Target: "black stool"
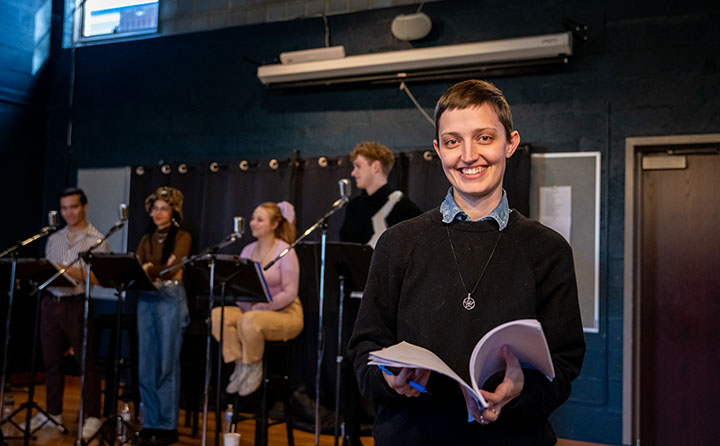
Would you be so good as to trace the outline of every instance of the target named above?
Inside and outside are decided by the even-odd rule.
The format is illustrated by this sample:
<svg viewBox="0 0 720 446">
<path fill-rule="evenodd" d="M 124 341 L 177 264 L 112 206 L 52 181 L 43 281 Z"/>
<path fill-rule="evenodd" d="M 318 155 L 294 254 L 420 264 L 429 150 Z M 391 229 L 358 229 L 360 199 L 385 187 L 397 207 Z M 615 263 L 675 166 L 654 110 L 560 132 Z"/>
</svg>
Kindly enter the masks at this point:
<svg viewBox="0 0 720 446">
<path fill-rule="evenodd" d="M 291 402 L 292 390 L 290 384 L 290 376 L 292 369 L 292 362 L 294 346 L 293 340 L 287 341 L 265 341 L 265 353 L 262 360 L 263 378 L 259 392 L 260 401 L 256 415 L 252 416 L 237 415 L 237 409 L 240 396 L 236 395 L 234 405 L 233 424 L 243 421 L 252 419 L 256 421 L 255 436 L 255 446 L 267 446 L 268 438 L 268 427 L 278 424 L 286 423 L 288 446 L 294 446 L 293 425 Z M 272 422 L 268 421 L 269 403 L 269 387 L 276 383 L 281 385 L 282 389 L 285 419 Z M 281 355 L 283 364 L 282 370 L 270 370 L 268 364 L 271 360 L 271 356 L 275 358 Z"/>
<path fill-rule="evenodd" d="M 196 313 L 185 330 L 183 336 L 183 342 L 180 359 L 182 372 L 181 377 L 180 407 L 185 409 L 185 418 L 184 423 L 185 427 L 191 427 L 191 435 L 193 439 L 199 437 L 199 419 L 203 409 L 203 392 L 202 385 L 204 381 L 205 361 L 197 361 L 198 356 L 204 358 L 207 335 L 207 321 L 203 318 L 198 318 Z M 213 351 L 217 350 L 215 345 L 212 345 Z M 209 395 L 215 395 L 211 391 Z"/>
</svg>

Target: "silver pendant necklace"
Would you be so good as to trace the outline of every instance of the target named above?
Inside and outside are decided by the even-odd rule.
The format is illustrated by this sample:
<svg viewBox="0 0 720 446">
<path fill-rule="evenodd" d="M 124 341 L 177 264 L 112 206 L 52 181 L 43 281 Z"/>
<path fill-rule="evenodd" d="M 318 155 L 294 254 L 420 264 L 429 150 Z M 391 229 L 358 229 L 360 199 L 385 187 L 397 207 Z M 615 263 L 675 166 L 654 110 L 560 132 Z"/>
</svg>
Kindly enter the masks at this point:
<svg viewBox="0 0 720 446">
<path fill-rule="evenodd" d="M 466 295 L 462 302 L 464 308 L 469 311 L 473 310 L 475 307 L 475 300 L 472 296 L 477 289 L 493 257 L 500 240 L 502 232 L 499 232 L 497 239 L 488 259 L 472 291 L 468 291 L 461 273 L 458 261 L 451 238 L 449 229 L 449 225 L 446 225 L 446 229 L 449 242 L 460 280 Z"/>
</svg>

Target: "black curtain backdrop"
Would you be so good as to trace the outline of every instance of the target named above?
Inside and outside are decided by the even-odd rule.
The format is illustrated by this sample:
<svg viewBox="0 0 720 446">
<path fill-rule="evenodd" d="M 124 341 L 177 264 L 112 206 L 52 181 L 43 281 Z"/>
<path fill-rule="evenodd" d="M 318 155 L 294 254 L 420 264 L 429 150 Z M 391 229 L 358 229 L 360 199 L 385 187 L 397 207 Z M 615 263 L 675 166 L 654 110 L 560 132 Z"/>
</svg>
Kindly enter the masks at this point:
<svg viewBox="0 0 720 446">
<path fill-rule="evenodd" d="M 296 158 L 278 161 L 275 169 L 271 168 L 269 160 L 249 162 L 248 170 L 242 170 L 237 162 L 220 163 L 216 172 L 210 170 L 210 163 L 188 165 L 186 174 L 179 173 L 177 164 L 170 164 L 165 174 L 161 166 L 138 166 L 133 169 L 129 205 L 130 214 L 128 243 L 129 251 L 134 251 L 152 221 L 144 208 L 144 199 L 161 185 L 179 188 L 185 195 L 183 228 L 191 233 L 193 241 L 191 255 L 216 244 L 233 231 L 233 216 L 243 216 L 248 222 L 255 207 L 265 201 L 289 201 L 295 205 L 297 236 L 319 219 L 339 196 L 338 179 L 347 178 L 354 184 L 350 175 L 352 167 L 348 157 Z M 424 211 L 437 207 L 445 197 L 449 184 L 433 151 L 415 151 L 399 154 L 388 181 L 392 187 L 401 190 Z M 295 387 L 304 386 L 310 397 L 314 399 L 319 304 L 317 279 L 301 272 L 300 296 L 305 312 L 305 327 L 297 341 Z M 321 401 L 325 407 L 334 408 L 337 346 L 338 290 L 331 285 L 338 281 L 328 279 L 324 307 L 324 326 L 325 350 L 322 364 Z M 508 162 L 504 182 L 511 207 L 529 215 L 530 145 L 522 145 Z M 192 319 L 203 320 L 207 319 L 207 302 L 188 295 Z M 344 340 L 348 340 L 359 302 L 352 298 L 345 308 Z M 345 211 L 340 211 L 328 220 L 328 241 L 339 241 L 338 233 Z M 223 249 L 223 253 L 237 253 L 253 239 L 248 228 L 244 237 L 237 244 Z M 320 241 L 320 229 L 305 240 Z M 204 351 L 197 351 L 197 358 L 204 357 Z M 353 196 L 360 192 L 353 189 Z"/>
</svg>

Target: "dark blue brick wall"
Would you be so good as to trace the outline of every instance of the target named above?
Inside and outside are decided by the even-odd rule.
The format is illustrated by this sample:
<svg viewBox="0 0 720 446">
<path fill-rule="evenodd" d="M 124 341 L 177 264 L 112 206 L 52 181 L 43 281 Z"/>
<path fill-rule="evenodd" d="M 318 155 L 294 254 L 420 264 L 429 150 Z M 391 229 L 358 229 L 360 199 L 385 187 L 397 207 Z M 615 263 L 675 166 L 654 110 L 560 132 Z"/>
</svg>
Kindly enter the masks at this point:
<svg viewBox="0 0 720 446">
<path fill-rule="evenodd" d="M 622 309 L 625 137 L 720 132 L 720 7 L 717 2 L 598 1 L 470 1 L 431 2 L 423 8 L 435 21 L 431 35 L 415 45 L 396 41 L 389 35 L 389 22 L 396 14 L 413 12 L 415 6 L 329 17 L 332 44 L 344 44 L 349 54 L 486 40 L 562 31 L 561 20 L 565 16 L 590 25 L 590 41 L 576 46 L 576 52 L 564 71 L 493 79 L 507 95 L 523 140 L 540 152 L 601 151 L 602 159 L 600 333 L 587 335 L 588 356 L 570 400 L 552 416 L 561 437 L 619 445 L 622 431 Z M 255 76 L 255 67 L 243 59 L 272 62 L 280 52 L 323 46 L 324 32 L 320 18 L 235 28 L 122 43 L 77 48 L 73 151 L 65 150 L 70 51 L 56 48 L 52 68 L 45 183 L 46 207 L 53 205 L 52 193 L 63 186 L 79 167 L 98 167 L 156 163 L 162 160 L 187 162 L 252 158 L 288 157 L 295 150 L 306 156 L 345 154 L 359 140 L 378 139 L 401 151 L 430 148 L 433 131 L 397 86 L 283 92 L 263 90 Z M 410 85 L 414 94 L 428 111 L 449 82 Z M 0 57 L 13 58 L 15 53 L 0 51 Z"/>
<path fill-rule="evenodd" d="M 34 234 L 42 223 L 42 211 L 38 205 L 42 201 L 44 163 L 43 156 L 46 148 L 47 100 L 47 76 L 45 70 L 32 74 L 33 54 L 35 47 L 35 15 L 42 2 L 37 0 L 7 0 L 0 3 L 0 160 L 0 189 L 4 192 L 2 221 L 0 225 L 0 251 L 11 245 L 19 239 Z M 37 247 L 29 247 L 21 253 L 32 256 L 39 252 Z"/>
<path fill-rule="evenodd" d="M 0 3 L 0 190 L 3 196 L 0 223 L 0 250 L 4 250 L 18 241 L 36 233 L 44 223 L 42 207 L 44 163 L 43 159 L 46 148 L 47 106 L 47 91 L 48 77 L 45 69 L 33 74 L 32 69 L 35 46 L 35 15 L 42 2 L 34 0 L 5 0 Z M 34 303 L 24 291 L 15 294 L 8 352 L 8 373 L 27 371 L 30 363 L 32 331 L 27 329 L 33 326 Z M 8 277 L 3 275 L 0 296 L 0 320 L 6 321 Z M 36 243 L 21 250 L 19 256 L 26 257 L 38 256 L 42 251 L 42 243 Z M 5 329 L 0 334 L 0 343 L 4 343 Z"/>
</svg>

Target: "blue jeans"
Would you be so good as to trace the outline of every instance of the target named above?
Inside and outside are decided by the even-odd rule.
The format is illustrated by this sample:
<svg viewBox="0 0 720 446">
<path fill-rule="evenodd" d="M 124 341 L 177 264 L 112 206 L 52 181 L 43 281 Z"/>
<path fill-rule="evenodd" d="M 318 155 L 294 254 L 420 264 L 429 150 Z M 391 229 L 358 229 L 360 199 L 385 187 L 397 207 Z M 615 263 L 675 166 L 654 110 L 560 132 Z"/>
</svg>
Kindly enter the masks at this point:
<svg viewBox="0 0 720 446">
<path fill-rule="evenodd" d="M 143 405 L 143 427 L 147 428 L 173 430 L 177 428 L 180 390 L 180 356 L 184 328 L 190 323 L 185 290 L 182 283 L 173 283 L 153 292 L 141 292 L 138 297 L 137 314 L 139 364 L 138 365 L 140 394 Z"/>
</svg>

